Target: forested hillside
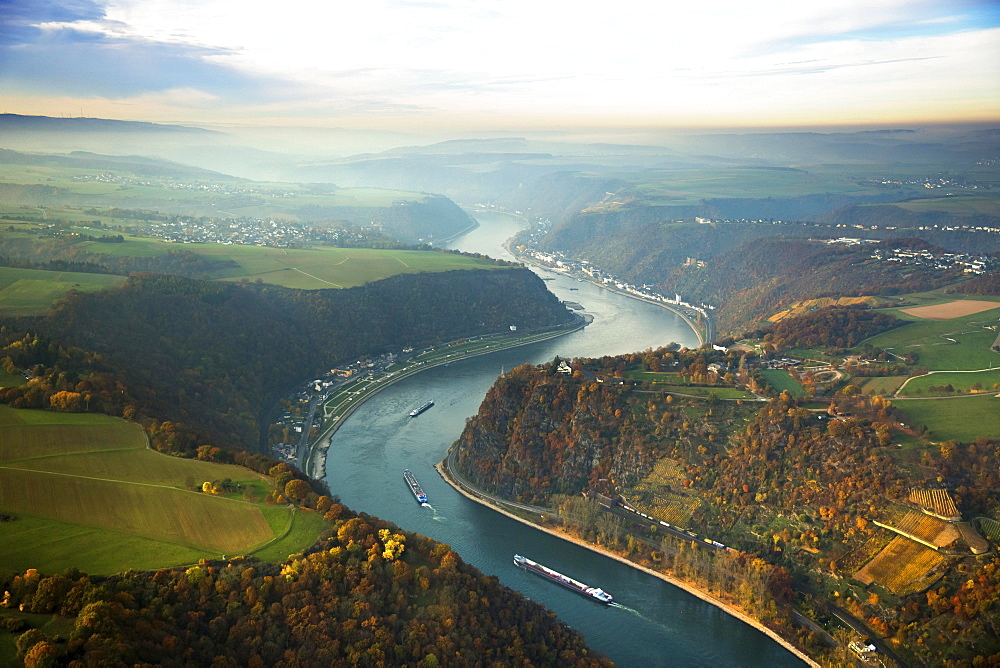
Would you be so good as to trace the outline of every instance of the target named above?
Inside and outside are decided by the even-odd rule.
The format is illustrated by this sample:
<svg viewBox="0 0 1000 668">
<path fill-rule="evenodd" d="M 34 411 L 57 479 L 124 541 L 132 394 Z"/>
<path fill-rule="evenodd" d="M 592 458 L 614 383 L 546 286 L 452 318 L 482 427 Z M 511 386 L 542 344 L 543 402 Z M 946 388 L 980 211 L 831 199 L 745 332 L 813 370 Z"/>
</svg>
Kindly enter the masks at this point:
<svg viewBox="0 0 1000 668">
<path fill-rule="evenodd" d="M 854 347 L 865 339 L 903 324 L 900 320 L 891 314 L 872 311 L 864 308 L 850 307 L 846 308 L 826 308 L 775 324 L 764 338 L 778 348 L 819 348 L 823 347 L 842 349 Z"/>
<path fill-rule="evenodd" d="M 32 628 L 17 638 L 18 655 L 28 665 L 215 665 L 224 666 L 317 665 L 528 665 L 603 666 L 611 663 L 589 651 L 578 635 L 543 608 L 465 564 L 449 547 L 367 515 L 356 515 L 337 503 L 325 510 L 332 527 L 305 555 L 293 555 L 285 564 L 268 564 L 240 558 L 154 572 L 130 572 L 106 578 L 94 578 L 72 571 L 62 576 L 31 571 L 0 576 L 1 605 L 28 613 L 54 613 L 74 619 L 71 632 L 59 637 Z M 2 617 L 13 626 L 17 618 Z"/>
<path fill-rule="evenodd" d="M 642 506 L 657 519 L 664 517 L 764 561 L 775 570 L 768 578 L 775 587 L 783 569 L 792 575 L 797 592 L 771 588 L 776 603 L 764 606 L 756 593 L 746 603 L 777 624 L 794 628 L 780 597 L 788 596 L 820 619 L 828 616 L 824 602 L 832 589 L 844 594 L 837 602 L 893 643 L 897 651 L 914 662 L 940 665 L 946 657 L 961 662 L 1000 653 L 1000 636 L 994 622 L 1000 601 L 1000 560 L 971 548 L 962 534 L 904 504 L 926 486 L 950 491 L 963 517 L 996 516 L 1000 509 L 1000 442 L 983 437 L 965 445 L 953 441 L 901 453 L 897 439 L 908 437 L 891 403 L 880 396 L 860 396 L 846 388 L 823 408 L 809 408 L 783 393 L 764 404 L 740 400 L 696 399 L 682 388 L 670 393 L 658 389 L 654 380 L 669 376 L 676 382 L 721 387 L 756 383 L 743 353 L 711 351 L 661 351 L 572 361 L 573 374 L 555 373 L 556 364 L 517 367 L 497 381 L 457 442 L 457 469 L 482 489 L 505 498 L 557 508 L 566 526 L 597 543 L 616 547 L 643 563 L 700 571 L 704 585 L 739 593 L 747 585 L 724 558 L 686 549 L 674 538 L 659 538 L 655 527 L 621 540 L 622 521 L 581 507 L 580 493 L 596 492 Z M 783 322 L 774 339 L 780 345 L 838 345 L 894 325 L 881 315 L 860 316 L 851 309 L 834 309 Z M 874 523 L 921 527 L 936 523 L 924 541 L 940 540 L 939 552 L 895 536 Z M 884 585 L 859 592 L 846 583 L 855 579 Z"/>
<path fill-rule="evenodd" d="M 720 386 L 727 384 L 706 369 L 716 355 L 706 352 L 674 352 L 660 349 L 649 353 L 579 361 L 572 376 L 555 373 L 555 363 L 538 368 L 525 364 L 500 377 L 486 395 L 477 415 L 470 419 L 460 438 L 457 461 L 459 470 L 478 485 L 504 497 L 530 503 L 547 503 L 553 494 L 577 494 L 590 488 L 611 494 L 619 486 L 626 486 L 642 479 L 657 459 L 677 449 L 694 449 L 716 429 L 703 420 L 690 420 L 684 406 L 665 405 L 657 400 L 648 411 L 636 403 L 635 388 L 620 379 L 628 368 L 668 369 L 682 377 L 709 384 L 719 381 Z"/>
<path fill-rule="evenodd" d="M 462 562 L 447 546 L 366 515 L 356 515 L 286 465 L 245 451 L 256 448 L 262 411 L 291 386 L 343 360 L 517 328 L 519 333 L 571 323 L 575 318 L 535 274 L 518 267 L 402 275 L 342 290 L 295 290 L 257 282 L 224 283 L 183 276 L 219 268 L 197 264 L 200 257 L 181 251 L 156 258 L 121 258 L 118 266 L 97 265 L 119 259 L 81 255 L 55 260 L 91 271 L 149 269 L 174 273 L 133 273 L 122 286 L 95 293 L 69 292 L 44 316 L 5 319 L 0 325 L 0 372 L 11 385 L 0 389 L 0 401 L 19 407 L 71 412 L 104 412 L 140 422 L 154 448 L 170 454 L 243 465 L 273 478 L 265 503 L 299 503 L 305 512 L 322 513 L 331 526 L 310 549 L 279 565 L 242 557 L 150 572 L 131 571 L 108 577 L 88 576 L 72 568 L 64 574 L 0 572 L 0 659 L 14 661 L 12 642 L 25 665 L 540 665 L 599 666 L 611 663 L 588 650 L 581 637 L 547 611 Z M 2 511 L 0 523 L 25 519 Z"/>
<path fill-rule="evenodd" d="M 32 368 L 49 380 L 9 391 L 9 400 L 22 407 L 48 407 L 51 393 L 63 391 L 80 392 L 79 385 L 87 381 L 81 369 L 59 368 L 71 361 L 57 353 L 60 345 L 94 352 L 101 367 L 125 384 L 134 411 L 160 420 L 186 424 L 194 430 L 188 439 L 176 439 L 171 448 L 184 452 L 204 443 L 246 449 L 255 447 L 262 411 L 285 389 L 341 360 L 410 346 L 421 346 L 518 326 L 520 331 L 566 323 L 573 317 L 537 276 L 523 269 L 511 269 L 442 272 L 400 276 L 346 290 L 297 291 L 258 283 L 226 284 L 178 277 L 143 274 L 134 275 L 120 288 L 90 294 L 74 293 L 59 301 L 46 317 L 20 319 L 7 326 L 0 356 L 13 368 Z M 23 345 L 25 331 L 39 344 Z M 119 401 L 114 401 L 112 413 L 121 415 Z"/>
</svg>

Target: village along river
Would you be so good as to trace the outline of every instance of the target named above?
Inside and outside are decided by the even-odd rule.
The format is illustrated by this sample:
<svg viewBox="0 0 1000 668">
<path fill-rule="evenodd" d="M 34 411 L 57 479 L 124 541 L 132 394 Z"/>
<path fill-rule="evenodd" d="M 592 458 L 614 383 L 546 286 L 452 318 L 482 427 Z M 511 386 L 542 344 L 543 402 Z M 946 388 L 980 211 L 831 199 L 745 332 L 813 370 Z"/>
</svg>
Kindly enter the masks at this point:
<svg viewBox="0 0 1000 668">
<path fill-rule="evenodd" d="M 391 385 L 359 407 L 334 436 L 327 458 L 326 480 L 332 492 L 353 510 L 367 512 L 450 545 L 465 561 L 554 611 L 560 619 L 583 634 L 589 646 L 624 666 L 802 666 L 802 662 L 760 632 L 682 590 L 621 563 L 532 528 L 465 498 L 441 479 L 434 468 L 463 429 L 466 418 L 475 414 L 489 387 L 502 372 L 524 363 L 538 364 L 559 357 L 593 357 L 639 351 L 675 342 L 692 348 L 699 344 L 695 335 L 680 317 L 665 309 L 562 276 L 540 271 L 550 290 L 564 300 L 580 303 L 595 319 L 587 328 L 560 338 L 433 368 Z M 501 245 L 523 225 L 509 215 L 476 213 L 481 227 L 448 244 L 453 248 L 511 259 Z M 515 567 L 511 559 L 516 552 L 588 584 L 605 589 L 625 608 L 606 607 Z M 419 506 L 401 476 L 404 468 L 412 471 L 429 497 L 430 508 Z M 414 419 L 408 412 L 432 399 L 434 406 Z"/>
</svg>

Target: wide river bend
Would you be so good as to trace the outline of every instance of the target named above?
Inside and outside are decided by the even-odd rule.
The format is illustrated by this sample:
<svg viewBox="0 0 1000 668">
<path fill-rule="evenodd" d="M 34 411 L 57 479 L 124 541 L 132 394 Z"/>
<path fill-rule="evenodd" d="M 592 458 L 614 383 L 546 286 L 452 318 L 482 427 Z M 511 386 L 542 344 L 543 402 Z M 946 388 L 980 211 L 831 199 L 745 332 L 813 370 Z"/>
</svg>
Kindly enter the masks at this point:
<svg viewBox="0 0 1000 668">
<path fill-rule="evenodd" d="M 639 351 L 673 342 L 696 348 L 697 338 L 681 318 L 668 310 L 562 276 L 540 271 L 550 290 L 564 300 L 580 303 L 596 320 L 585 329 L 557 339 L 458 362 L 428 370 L 390 386 L 358 408 L 335 435 L 328 453 L 326 482 L 348 507 L 373 514 L 450 545 L 464 560 L 554 611 L 561 619 L 584 635 L 589 645 L 623 666 L 802 666 L 802 662 L 768 637 L 711 605 L 674 586 L 618 562 L 522 524 L 467 499 L 444 482 L 433 468 L 463 429 L 466 418 L 475 414 L 486 392 L 500 373 L 520 364 L 549 362 L 553 357 L 593 357 Z M 517 219 L 501 214 L 473 214 L 481 225 L 448 246 L 512 260 L 501 244 L 523 226 Z M 602 587 L 627 608 L 607 608 L 514 567 L 511 559 L 518 552 L 590 585 Z M 419 507 L 402 478 L 402 470 L 411 469 L 428 495 L 432 508 Z M 408 411 L 432 399 L 436 405 L 415 419 L 408 417 Z"/>
</svg>

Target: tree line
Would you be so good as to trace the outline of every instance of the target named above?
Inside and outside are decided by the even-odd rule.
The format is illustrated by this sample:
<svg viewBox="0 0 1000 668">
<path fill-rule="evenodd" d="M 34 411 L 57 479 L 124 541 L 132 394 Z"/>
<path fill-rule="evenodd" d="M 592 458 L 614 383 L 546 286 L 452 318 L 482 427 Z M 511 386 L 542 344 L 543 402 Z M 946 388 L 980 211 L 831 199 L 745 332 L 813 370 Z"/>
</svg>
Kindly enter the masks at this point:
<svg viewBox="0 0 1000 668">
<path fill-rule="evenodd" d="M 74 619 L 71 631 L 61 636 L 32 628 L 18 635 L 17 652 L 26 665 L 177 665 L 252 666 L 287 665 L 530 665 L 611 666 L 611 662 L 588 649 L 580 636 L 543 608 L 464 563 L 449 547 L 365 514 L 355 514 L 339 504 L 331 504 L 324 514 L 332 524 L 323 537 L 305 553 L 291 556 L 284 564 L 267 564 L 246 557 L 149 572 L 128 572 L 99 579 L 73 570 L 60 575 L 45 575 L 33 570 L 0 576 L 1 605 L 30 613 L 53 613 Z"/>
</svg>

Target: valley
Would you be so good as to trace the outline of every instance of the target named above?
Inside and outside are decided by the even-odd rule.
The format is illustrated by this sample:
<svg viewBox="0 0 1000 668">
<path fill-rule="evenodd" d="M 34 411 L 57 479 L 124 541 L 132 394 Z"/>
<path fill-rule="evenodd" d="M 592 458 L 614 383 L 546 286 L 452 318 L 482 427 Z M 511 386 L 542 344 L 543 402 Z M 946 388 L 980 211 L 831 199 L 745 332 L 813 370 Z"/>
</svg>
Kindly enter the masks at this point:
<svg viewBox="0 0 1000 668">
<path fill-rule="evenodd" d="M 474 566 L 549 605 L 609 658 L 627 664 L 647 662 L 666 646 L 681 657 L 675 629 L 715 626 L 714 665 L 753 655 L 761 663 L 795 665 L 800 660 L 735 618 L 712 623 L 713 605 L 689 599 L 627 563 L 697 589 L 820 664 L 872 658 L 856 648 L 866 635 L 885 666 L 971 660 L 968 643 L 993 654 L 996 494 L 992 476 L 997 441 L 997 216 L 991 168 L 976 162 L 970 132 L 923 146 L 920 160 L 892 168 L 858 154 L 844 164 L 813 151 L 810 163 L 644 147 L 602 147 L 528 141 L 447 143 L 337 161 L 314 173 L 349 185 L 254 182 L 143 158 L 3 153 L 0 245 L 1 397 L 13 425 L 42 408 L 70 431 L 13 429 L 21 446 L 4 455 L 1 509 L 21 548 L 0 553 L 0 564 L 28 613 L 51 610 L 18 573 L 76 568 L 101 575 L 136 569 L 205 582 L 230 569 L 279 568 L 286 581 L 333 567 L 324 555 L 370 553 L 368 563 L 433 563 L 442 574 L 458 563 L 428 541 L 429 556 L 396 558 L 414 536 L 365 512 L 446 541 Z M 535 544 L 529 556 L 605 587 L 642 616 L 643 641 L 624 649 L 601 616 L 513 574 L 508 555 Z M 552 535 L 549 543 L 456 495 L 430 468 L 450 450 L 449 467 L 472 488 Z M 415 506 L 397 477 L 404 467 L 418 475 L 432 508 Z M 909 139 L 829 135 L 825 149 L 863 140 L 901 149 Z M 126 419 L 93 438 L 81 435 L 96 412 Z M 771 145 L 822 147 L 817 137 L 770 136 Z M 557 536 L 585 542 L 613 558 L 568 548 Z M 52 513 L 64 494 L 78 500 L 76 514 Z M 961 578 L 974 573 L 983 590 L 967 594 Z M 935 503 L 955 510 L 945 519 L 927 519 Z M 410 420 L 407 413 L 430 399 L 435 407 Z M 119 535 L 132 556 L 108 548 Z M 145 432 L 150 448 L 123 435 Z M 72 440 L 95 451 L 60 450 Z M 151 507 L 168 511 L 150 525 Z M 444 195 L 469 203 L 468 215 Z M 66 653 L 85 650 L 56 639 Z M 153 658 L 168 647 L 143 648 Z"/>
</svg>

